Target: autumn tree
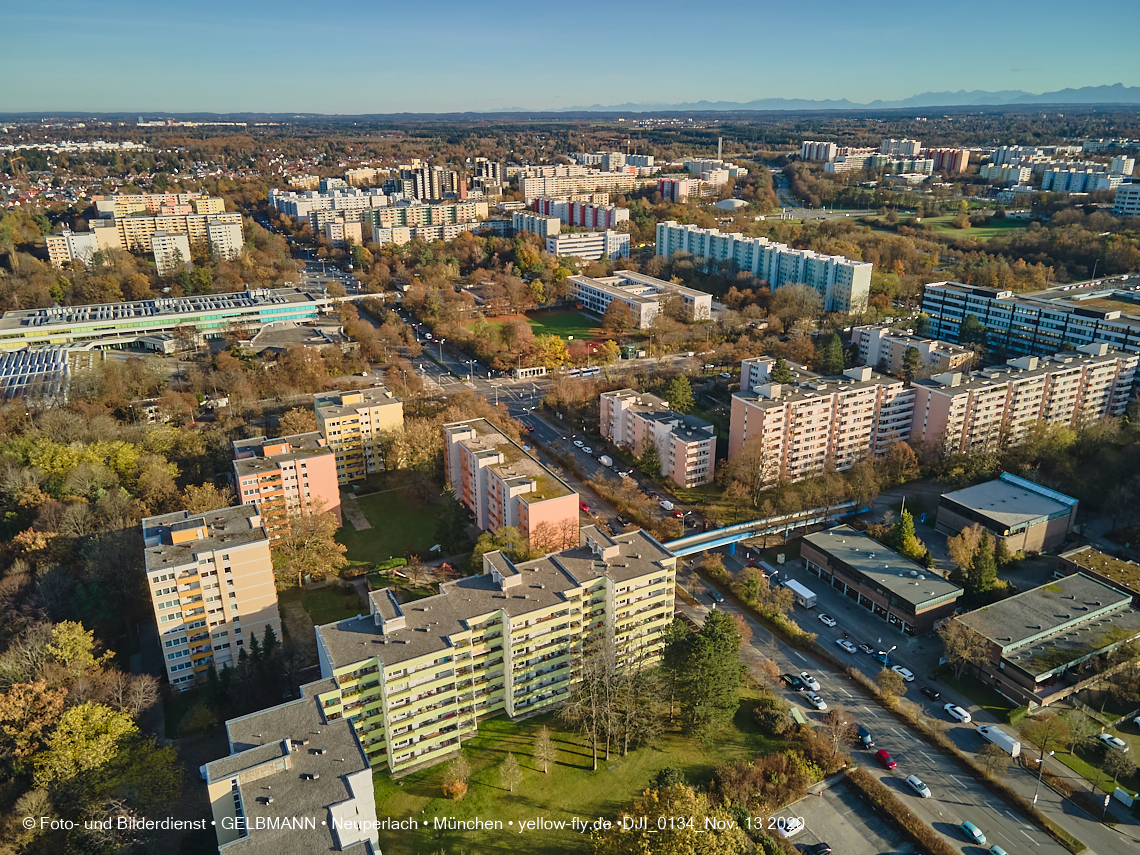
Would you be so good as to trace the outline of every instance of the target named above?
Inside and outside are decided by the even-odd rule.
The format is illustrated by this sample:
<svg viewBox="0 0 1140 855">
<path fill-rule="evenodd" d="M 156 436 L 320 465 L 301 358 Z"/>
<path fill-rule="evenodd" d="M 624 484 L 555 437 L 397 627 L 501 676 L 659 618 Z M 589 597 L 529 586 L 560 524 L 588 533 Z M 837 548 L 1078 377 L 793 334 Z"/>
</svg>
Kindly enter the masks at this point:
<svg viewBox="0 0 1140 855">
<path fill-rule="evenodd" d="M 53 728 L 62 714 L 67 693 L 67 688 L 49 689 L 45 681 L 37 680 L 33 683 L 17 683 L 0 695 L 0 759 L 23 759 L 35 754 L 40 748 L 45 734 Z"/>
<path fill-rule="evenodd" d="M 824 306 L 823 300 L 818 291 L 810 286 L 802 283 L 795 283 L 779 287 L 772 295 L 769 307 L 770 314 L 779 318 L 785 329 L 789 329 L 802 320 L 815 320 L 822 314 Z"/>
<path fill-rule="evenodd" d="M 1067 744 L 1071 735 L 1063 718 L 1055 714 L 1049 713 L 1037 717 L 1024 724 L 1021 729 L 1021 735 L 1040 750 L 1042 759 L 1047 754 Z"/>
<path fill-rule="evenodd" d="M 889 699 L 896 699 L 905 693 L 905 682 L 901 675 L 894 671 L 888 668 L 883 668 L 876 677 L 875 681 L 881 693 Z"/>
<path fill-rule="evenodd" d="M 35 758 L 35 784 L 41 787 L 71 780 L 81 774 L 109 764 L 117 754 L 121 741 L 137 732 L 137 728 L 129 716 L 101 704 L 85 703 L 70 708 L 62 714 L 56 727 L 47 739 L 46 749 Z"/>
<path fill-rule="evenodd" d="M 311 408 L 298 407 L 290 410 L 281 416 L 278 425 L 280 436 L 291 436 L 297 434 L 316 432 L 320 429 L 315 414 Z"/>
<path fill-rule="evenodd" d="M 1002 748 L 995 744 L 987 742 L 978 749 L 976 753 L 980 759 L 981 764 L 989 773 L 999 775 L 1003 773 L 1008 766 L 1011 759 L 1010 755 Z"/>
<path fill-rule="evenodd" d="M 345 554 L 348 548 L 334 540 L 338 528 L 335 516 L 318 508 L 310 513 L 299 513 L 291 516 L 279 537 L 271 543 L 275 580 L 279 589 L 300 585 L 303 576 L 308 575 L 315 579 L 322 579 L 328 574 L 334 575 L 348 563 Z"/>
<path fill-rule="evenodd" d="M 550 764 L 556 762 L 557 752 L 549 728 L 544 725 L 536 736 L 532 753 L 532 757 L 536 764 L 541 764 L 544 773 L 548 775 Z"/>
<path fill-rule="evenodd" d="M 622 300 L 615 299 L 609 304 L 602 318 L 602 328 L 615 333 L 623 333 L 633 327 L 633 317 L 628 305 Z"/>
<path fill-rule="evenodd" d="M 467 782 L 472 773 L 470 764 L 464 754 L 460 754 L 444 768 L 442 789 L 446 795 L 454 800 L 461 800 L 466 793 L 468 786 Z"/>
<path fill-rule="evenodd" d="M 227 486 L 218 486 L 209 481 L 199 485 L 189 484 L 183 492 L 183 506 L 189 514 L 194 515 L 229 507 L 235 503 L 235 495 L 233 489 Z"/>
<path fill-rule="evenodd" d="M 921 560 L 926 552 L 926 546 L 917 538 L 912 514 L 904 509 L 894 524 L 887 544 L 900 553 L 914 560 Z"/>
<path fill-rule="evenodd" d="M 664 829 L 658 829 L 655 821 L 651 819 L 646 828 L 638 828 L 635 822 L 633 830 L 623 830 L 621 822 L 614 822 L 609 829 L 593 832 L 594 855 L 628 855 L 632 853 L 656 853 L 660 855 L 741 855 L 753 849 L 740 825 L 732 820 L 726 806 L 713 807 L 706 795 L 681 782 L 665 787 L 654 787 L 647 790 L 623 815 L 636 818 L 647 817 L 685 817 L 685 822 L 667 824 Z M 722 823 L 724 830 L 709 834 L 706 830 L 706 820 Z"/>
<path fill-rule="evenodd" d="M 984 531 L 984 527 L 976 523 L 962 529 L 957 535 L 947 538 L 947 546 L 951 559 L 959 571 L 964 574 L 968 571 L 972 564 Z"/>
</svg>

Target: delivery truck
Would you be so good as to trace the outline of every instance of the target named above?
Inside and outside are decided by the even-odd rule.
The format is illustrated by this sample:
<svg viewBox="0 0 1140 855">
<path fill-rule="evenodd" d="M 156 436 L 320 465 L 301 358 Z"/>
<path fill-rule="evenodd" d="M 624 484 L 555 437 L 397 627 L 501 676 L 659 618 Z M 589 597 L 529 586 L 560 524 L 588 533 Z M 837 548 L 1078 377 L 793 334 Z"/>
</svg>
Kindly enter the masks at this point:
<svg viewBox="0 0 1140 855">
<path fill-rule="evenodd" d="M 784 582 L 784 586 L 792 592 L 797 603 L 808 610 L 816 605 L 817 597 L 812 591 L 796 581 L 790 579 Z"/>
<path fill-rule="evenodd" d="M 977 727 L 977 731 L 985 740 L 998 746 L 1013 758 L 1017 758 L 1020 754 L 1021 750 L 1021 746 L 1020 742 L 997 727 L 992 725 L 981 725 Z"/>
</svg>

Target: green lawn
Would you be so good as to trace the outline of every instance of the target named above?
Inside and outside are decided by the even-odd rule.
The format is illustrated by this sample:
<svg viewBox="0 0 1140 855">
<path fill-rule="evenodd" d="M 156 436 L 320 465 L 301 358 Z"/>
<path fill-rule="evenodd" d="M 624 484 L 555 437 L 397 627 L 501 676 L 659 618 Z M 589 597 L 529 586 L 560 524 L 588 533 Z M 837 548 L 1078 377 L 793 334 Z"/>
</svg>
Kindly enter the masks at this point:
<svg viewBox="0 0 1140 855">
<path fill-rule="evenodd" d="M 372 527 L 358 532 L 347 519 L 337 535 L 337 540 L 347 547 L 346 557 L 353 563 L 377 563 L 392 557 L 402 557 L 409 551 L 423 557 L 436 542 L 437 517 L 440 506 L 419 501 L 410 489 L 400 488 L 360 498 L 355 501 Z"/>
<path fill-rule="evenodd" d="M 952 224 L 954 216 L 950 215 L 923 218 L 922 225 L 930 225 L 935 232 L 948 234 L 957 237 L 966 238 L 983 242 L 987 241 L 998 235 L 1005 234 L 1013 230 L 1025 230 L 1027 226 L 1027 221 L 1016 219 L 993 220 L 989 226 L 964 229 L 955 228 Z"/>
<path fill-rule="evenodd" d="M 597 320 L 574 310 L 535 311 L 526 317 L 536 335 L 554 334 L 566 339 L 573 335 L 574 340 L 592 340 L 602 337 L 602 331 Z"/>
<path fill-rule="evenodd" d="M 1013 703 L 992 689 L 983 685 L 976 680 L 966 675 L 960 680 L 954 677 L 952 671 L 947 667 L 941 667 L 935 671 L 943 683 L 966 697 L 974 703 L 990 712 L 994 717 L 1001 721 L 1008 721 L 1008 714 L 1016 708 Z"/>
<path fill-rule="evenodd" d="M 1117 785 L 1132 793 L 1140 792 L 1140 773 L 1122 777 L 1114 784 L 1112 776 L 1102 771 L 1106 748 L 1097 745 L 1091 748 L 1080 749 L 1075 753 L 1058 750 L 1054 756 L 1071 769 L 1084 777 L 1091 783 L 1096 782 L 1100 790 L 1106 793 L 1112 793 Z M 1113 735 L 1124 737 L 1123 734 L 1110 730 Z"/>
<path fill-rule="evenodd" d="M 357 616 L 360 612 L 367 610 L 355 589 L 342 588 L 337 585 L 313 589 L 303 589 L 293 588 L 279 593 L 279 599 L 283 601 L 300 601 L 315 626 L 331 623 Z"/>
<path fill-rule="evenodd" d="M 407 579 L 374 572 L 367 575 L 368 580 L 375 589 L 394 587 L 399 591 L 403 602 L 409 602 L 427 597 L 440 593 L 434 585 L 414 586 Z M 396 568 L 400 571 L 404 568 Z"/>
<path fill-rule="evenodd" d="M 745 690 L 733 728 L 708 745 L 671 731 L 662 737 L 658 748 L 642 748 L 622 758 L 617 750 L 607 763 L 600 753 L 598 772 L 591 771 L 590 752 L 578 735 L 563 731 L 552 714 L 513 723 L 500 716 L 481 723 L 479 736 L 466 742 L 465 753 L 474 771 L 466 797 L 457 803 L 441 796 L 443 764 L 396 780 L 384 772 L 374 775 L 379 818 L 415 818 L 422 824 L 419 831 L 380 832 L 380 847 L 388 855 L 410 855 L 423 852 L 542 853 L 549 855 L 590 851 L 590 841 L 568 831 L 518 831 L 518 822 L 539 817 L 568 823 L 575 816 L 585 819 L 615 816 L 620 809 L 638 797 L 662 767 L 676 766 L 685 770 L 689 782 L 706 787 L 715 768 L 722 763 L 766 754 L 783 746 L 758 733 L 750 718 L 755 689 Z M 530 759 L 535 735 L 544 724 L 551 728 L 559 758 L 547 776 Z M 504 831 L 425 831 L 436 816 L 502 821 Z M 509 750 L 519 759 L 524 775 L 513 795 L 499 784 L 498 765 Z"/>
</svg>

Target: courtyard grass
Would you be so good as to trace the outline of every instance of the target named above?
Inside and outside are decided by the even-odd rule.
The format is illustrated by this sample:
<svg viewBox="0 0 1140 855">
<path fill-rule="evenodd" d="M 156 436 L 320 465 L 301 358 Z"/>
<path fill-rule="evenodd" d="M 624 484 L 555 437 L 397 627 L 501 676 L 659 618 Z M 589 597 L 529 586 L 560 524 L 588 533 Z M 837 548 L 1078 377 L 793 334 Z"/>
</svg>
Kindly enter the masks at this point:
<svg viewBox="0 0 1140 855">
<path fill-rule="evenodd" d="M 437 541 L 435 537 L 440 506 L 433 503 L 421 502 L 408 488 L 396 488 L 355 499 L 356 503 L 372 527 L 358 532 L 347 519 L 337 534 L 337 541 L 347 546 L 346 556 L 352 564 L 368 563 L 375 564 L 393 557 L 404 557 L 409 551 L 423 558 Z"/>
<path fill-rule="evenodd" d="M 1000 721 L 1008 723 L 1010 713 L 1016 709 L 1016 705 L 991 688 L 966 675 L 960 679 L 955 677 L 951 669 L 947 666 L 942 666 L 936 669 L 937 676 L 945 685 L 965 696 L 972 702 L 983 708 Z"/>
<path fill-rule="evenodd" d="M 367 609 L 357 592 L 354 588 L 331 585 L 313 589 L 294 588 L 279 592 L 279 600 L 285 602 L 296 601 L 300 602 L 315 626 L 336 622 L 356 616 Z"/>
<path fill-rule="evenodd" d="M 405 603 L 431 596 L 439 593 L 436 586 L 432 584 L 417 586 L 413 585 L 409 580 L 396 576 L 391 576 L 386 573 L 373 572 L 368 574 L 367 579 L 374 589 L 394 588 L 400 593 L 401 601 Z M 404 568 L 395 568 L 399 571 Z"/>
<path fill-rule="evenodd" d="M 579 853 L 591 849 L 588 837 L 568 830 L 571 819 L 616 818 L 618 811 L 642 794 L 660 770 L 670 765 L 683 769 L 690 783 L 706 787 L 716 766 L 736 759 L 748 759 L 785 748 L 785 743 L 763 736 L 752 722 L 751 711 L 758 693 L 754 684 L 744 689 L 733 726 L 707 745 L 673 730 L 666 732 L 656 747 L 639 749 L 622 758 L 616 750 L 608 762 L 599 753 L 599 770 L 591 771 L 590 749 L 578 735 L 564 730 L 553 713 L 514 723 L 501 716 L 480 723 L 478 736 L 465 742 L 464 750 L 473 771 L 465 798 L 457 802 L 443 797 L 441 787 L 446 763 L 396 779 L 383 772 L 374 775 L 379 818 L 415 818 L 420 824 L 419 831 L 380 831 L 380 847 L 388 855 L 410 855 L 423 852 L 534 853 Z M 550 727 L 558 756 L 548 775 L 531 759 L 535 737 L 543 725 Z M 502 821 L 503 830 L 437 831 L 431 826 L 436 817 Z M 521 782 L 511 794 L 500 782 L 497 768 L 508 752 L 514 753 L 524 773 Z M 537 818 L 566 823 L 566 830 L 532 830 L 519 834 L 519 822 Z"/>
</svg>

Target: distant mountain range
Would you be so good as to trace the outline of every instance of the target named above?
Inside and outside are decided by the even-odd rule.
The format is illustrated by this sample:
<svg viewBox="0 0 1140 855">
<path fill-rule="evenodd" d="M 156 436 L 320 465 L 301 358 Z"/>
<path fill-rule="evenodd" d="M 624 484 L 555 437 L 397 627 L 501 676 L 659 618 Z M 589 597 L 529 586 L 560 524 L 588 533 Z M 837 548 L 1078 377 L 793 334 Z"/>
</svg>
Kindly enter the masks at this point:
<svg viewBox="0 0 1140 855">
<path fill-rule="evenodd" d="M 599 105 L 572 107 L 550 112 L 627 112 L 794 111 L 882 109 L 976 106 L 1027 105 L 1080 105 L 1109 104 L 1140 105 L 1140 87 L 1117 84 L 1111 85 L 1071 88 L 1038 94 L 1018 90 L 988 91 L 929 92 L 894 101 L 875 100 L 869 103 L 858 103 L 847 100 L 823 100 L 764 98 L 747 102 L 705 101 L 672 104 L 658 103 L 629 103 L 607 106 Z"/>
</svg>

